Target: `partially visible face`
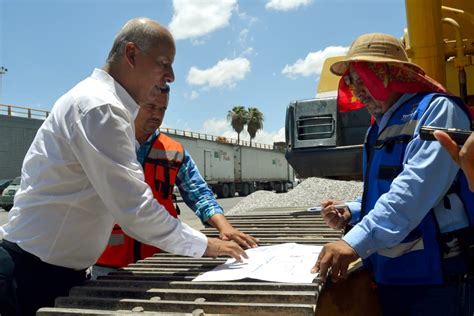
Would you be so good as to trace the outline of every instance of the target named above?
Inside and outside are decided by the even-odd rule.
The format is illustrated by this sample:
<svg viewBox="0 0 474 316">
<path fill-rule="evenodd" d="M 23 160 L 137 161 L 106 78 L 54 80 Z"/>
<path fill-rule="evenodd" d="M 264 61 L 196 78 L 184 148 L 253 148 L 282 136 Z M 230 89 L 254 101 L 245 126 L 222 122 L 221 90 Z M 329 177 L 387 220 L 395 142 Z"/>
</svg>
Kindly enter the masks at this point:
<svg viewBox="0 0 474 316">
<path fill-rule="evenodd" d="M 348 76 L 344 77 L 346 84 L 350 86 L 353 90 L 357 98 L 359 98 L 366 107 L 369 113 L 375 117 L 380 116 L 387 111 L 388 107 L 385 103 L 374 98 L 368 89 L 365 85 L 356 71 L 350 66 Z"/>
<path fill-rule="evenodd" d="M 165 39 L 158 45 L 151 48 L 146 52 L 143 52 L 139 47 L 135 59 L 135 68 L 134 70 L 136 81 L 137 92 L 135 96 L 135 101 L 140 104 L 141 103 L 153 102 L 158 98 L 161 93 L 160 88 L 165 86 L 166 84 L 174 81 L 174 73 L 172 65 L 174 61 L 175 53 L 175 45 L 173 39 Z"/>
<path fill-rule="evenodd" d="M 160 127 L 163 121 L 168 104 L 169 97 L 169 93 L 161 93 L 151 102 L 147 102 L 140 104 L 139 110 L 137 116 L 135 120 L 135 127 L 137 134 L 141 133 L 147 136 L 151 135 L 154 131 Z"/>
</svg>

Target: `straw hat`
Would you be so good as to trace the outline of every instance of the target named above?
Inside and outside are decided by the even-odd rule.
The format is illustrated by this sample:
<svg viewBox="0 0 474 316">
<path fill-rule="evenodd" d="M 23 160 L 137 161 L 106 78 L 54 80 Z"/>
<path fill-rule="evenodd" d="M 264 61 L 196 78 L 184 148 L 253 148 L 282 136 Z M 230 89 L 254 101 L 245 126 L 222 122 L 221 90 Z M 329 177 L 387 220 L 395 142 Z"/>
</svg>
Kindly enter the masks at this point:
<svg viewBox="0 0 474 316">
<path fill-rule="evenodd" d="M 400 40 L 388 34 L 376 33 L 370 33 L 359 36 L 352 44 L 347 55 L 346 59 L 336 62 L 330 66 L 331 72 L 337 75 L 342 76 L 349 66 L 350 62 L 355 61 L 364 61 L 376 63 L 384 63 L 403 64 L 413 68 L 416 71 L 422 74 L 425 73 L 423 69 L 417 65 L 409 62 L 406 52 Z"/>
</svg>

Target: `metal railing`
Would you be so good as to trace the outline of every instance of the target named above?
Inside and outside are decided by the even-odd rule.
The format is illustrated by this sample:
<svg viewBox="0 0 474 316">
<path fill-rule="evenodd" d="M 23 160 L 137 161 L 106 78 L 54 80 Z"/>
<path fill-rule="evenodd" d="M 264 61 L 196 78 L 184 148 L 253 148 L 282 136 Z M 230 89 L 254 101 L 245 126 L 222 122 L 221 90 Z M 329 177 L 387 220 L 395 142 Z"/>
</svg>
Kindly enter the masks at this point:
<svg viewBox="0 0 474 316">
<path fill-rule="evenodd" d="M 43 110 L 34 109 L 30 108 L 10 105 L 4 104 L 0 104 L 0 114 L 9 116 L 22 117 L 36 119 L 46 119 L 48 116 L 50 112 Z"/>
<path fill-rule="evenodd" d="M 199 139 L 219 142 L 223 143 L 254 147 L 255 148 L 274 150 L 274 146 L 269 144 L 265 144 L 245 141 L 241 140 L 238 143 L 236 139 L 223 137 L 224 136 L 217 136 L 196 132 L 175 129 L 173 128 L 160 128 L 160 131 L 169 134 Z M 10 116 L 30 118 L 37 119 L 46 119 L 50 112 L 43 110 L 34 109 L 25 107 L 16 106 L 4 104 L 0 104 L 0 115 L 5 115 Z"/>
<path fill-rule="evenodd" d="M 250 146 L 256 148 L 266 149 L 273 150 L 274 146 L 269 144 L 265 144 L 252 142 L 251 144 L 247 141 L 240 140 L 240 142 L 237 142 L 237 139 L 222 137 L 224 136 L 217 136 L 196 132 L 182 130 L 178 130 L 173 128 L 159 128 L 160 132 L 168 134 L 187 137 L 204 140 L 220 142 L 221 143 L 238 145 L 245 146 Z"/>
</svg>

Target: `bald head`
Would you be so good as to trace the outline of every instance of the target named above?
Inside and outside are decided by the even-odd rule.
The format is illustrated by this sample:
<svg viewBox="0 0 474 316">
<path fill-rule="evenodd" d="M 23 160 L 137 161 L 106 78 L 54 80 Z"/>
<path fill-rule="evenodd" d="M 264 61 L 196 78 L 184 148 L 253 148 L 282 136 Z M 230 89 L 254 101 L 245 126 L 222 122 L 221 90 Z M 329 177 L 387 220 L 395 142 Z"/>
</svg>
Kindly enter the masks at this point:
<svg viewBox="0 0 474 316">
<path fill-rule="evenodd" d="M 115 39 L 106 64 L 103 69 L 111 75 L 129 94 L 138 104 L 143 104 L 155 100 L 163 87 L 174 81 L 174 71 L 172 66 L 176 52 L 174 40 L 170 32 L 164 27 L 157 22 L 148 18 L 136 18 L 127 22 L 117 35 Z"/>
<path fill-rule="evenodd" d="M 131 42 L 140 48 L 143 52 L 147 53 L 155 45 L 165 42 L 171 42 L 174 46 L 174 41 L 170 32 L 164 27 L 157 22 L 151 19 L 142 17 L 129 20 L 123 27 L 116 36 L 111 50 L 108 56 L 107 61 L 108 65 L 115 62 L 124 54 L 126 45 Z"/>
</svg>

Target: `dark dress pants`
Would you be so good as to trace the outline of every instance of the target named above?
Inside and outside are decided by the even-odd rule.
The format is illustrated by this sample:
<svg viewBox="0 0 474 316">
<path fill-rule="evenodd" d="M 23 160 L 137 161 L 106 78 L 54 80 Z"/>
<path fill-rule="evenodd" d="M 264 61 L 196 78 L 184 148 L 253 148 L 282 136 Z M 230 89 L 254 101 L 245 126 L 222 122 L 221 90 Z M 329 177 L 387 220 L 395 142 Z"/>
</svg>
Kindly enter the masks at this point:
<svg viewBox="0 0 474 316">
<path fill-rule="evenodd" d="M 49 264 L 42 261 L 37 257 L 23 250 L 15 244 L 4 240 L 0 242 L 0 315 L 4 316 L 15 315 L 35 315 L 37 310 L 42 307 L 52 307 L 56 298 L 60 296 L 67 296 L 71 287 L 82 284 L 86 278 L 86 274 L 85 270 L 78 271 Z"/>
</svg>

